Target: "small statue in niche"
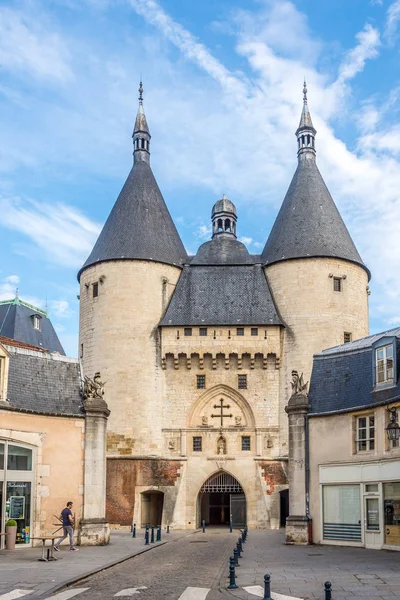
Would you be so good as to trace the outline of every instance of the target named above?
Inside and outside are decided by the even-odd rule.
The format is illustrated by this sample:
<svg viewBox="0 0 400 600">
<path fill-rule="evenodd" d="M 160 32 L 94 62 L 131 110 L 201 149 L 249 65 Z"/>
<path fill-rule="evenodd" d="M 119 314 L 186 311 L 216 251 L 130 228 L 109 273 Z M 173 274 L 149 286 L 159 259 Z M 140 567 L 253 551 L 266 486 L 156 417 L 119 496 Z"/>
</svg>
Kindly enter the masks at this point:
<svg viewBox="0 0 400 600">
<path fill-rule="evenodd" d="M 242 417 L 240 416 L 236 416 L 235 419 L 235 426 L 241 426 L 242 424 Z"/>
<path fill-rule="evenodd" d="M 173 440 L 169 440 L 168 444 L 168 448 L 171 450 L 175 450 L 176 445 L 175 440 L 171 439 Z"/>
<path fill-rule="evenodd" d="M 227 446 L 225 438 L 222 435 L 218 438 L 217 443 L 217 454 L 220 455 L 225 455 L 227 452 Z"/>
<path fill-rule="evenodd" d="M 208 426 L 208 417 L 206 416 L 202 416 L 202 425 L 204 426 Z"/>
</svg>

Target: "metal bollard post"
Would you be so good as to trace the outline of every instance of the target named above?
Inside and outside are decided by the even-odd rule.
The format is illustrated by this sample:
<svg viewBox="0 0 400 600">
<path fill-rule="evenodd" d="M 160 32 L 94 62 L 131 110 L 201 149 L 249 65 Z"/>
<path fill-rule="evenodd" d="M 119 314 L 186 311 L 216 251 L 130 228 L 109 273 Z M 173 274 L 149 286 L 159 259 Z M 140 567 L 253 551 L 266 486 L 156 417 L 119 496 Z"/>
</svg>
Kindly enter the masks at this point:
<svg viewBox="0 0 400 600">
<path fill-rule="evenodd" d="M 233 529 L 233 525 L 232 520 L 231 518 L 229 524 L 230 529 L 230 533 L 232 533 Z"/>
<path fill-rule="evenodd" d="M 324 583 L 325 599 L 326 600 L 331 600 L 332 596 L 332 586 L 331 582 L 327 581 Z"/>
<path fill-rule="evenodd" d="M 240 547 L 239 540 L 236 545 L 236 547 L 238 554 L 238 558 L 241 558 L 242 557 Z"/>
<path fill-rule="evenodd" d="M 166 533 L 169 534 L 170 532 L 170 527 L 168 523 Z"/>
<path fill-rule="evenodd" d="M 238 539 L 238 545 L 239 553 L 243 552 L 242 540 L 240 536 Z"/>
<path fill-rule="evenodd" d="M 230 557 L 229 562 L 229 584 L 227 588 L 228 589 L 235 589 L 238 587 L 235 582 L 235 561 L 234 557 Z"/>
<path fill-rule="evenodd" d="M 147 531 L 148 529 L 149 531 L 149 524 L 147 523 L 145 527 Z"/>
<path fill-rule="evenodd" d="M 145 545 L 148 545 L 149 543 L 149 531 L 146 527 L 145 534 Z"/>
<path fill-rule="evenodd" d="M 263 600 L 271 600 L 270 585 L 270 575 L 268 574 L 267 573 L 264 577 L 264 596 Z"/>
<path fill-rule="evenodd" d="M 238 552 L 237 548 L 234 548 L 233 553 L 235 561 L 235 567 L 240 567 L 239 563 L 238 562 Z"/>
<path fill-rule="evenodd" d="M 136 538 L 136 523 L 133 524 L 132 533 L 132 538 Z"/>
<path fill-rule="evenodd" d="M 157 526 L 156 539 L 157 543 L 159 541 L 161 541 L 161 525 L 159 525 L 160 526 Z"/>
<path fill-rule="evenodd" d="M 205 533 L 205 520 L 202 520 L 202 532 Z"/>
<path fill-rule="evenodd" d="M 242 543 L 245 543 L 246 535 L 245 530 L 243 530 L 241 534 Z"/>
<path fill-rule="evenodd" d="M 151 529 L 151 537 L 150 542 L 153 543 L 154 543 L 154 526 L 152 526 Z"/>
</svg>

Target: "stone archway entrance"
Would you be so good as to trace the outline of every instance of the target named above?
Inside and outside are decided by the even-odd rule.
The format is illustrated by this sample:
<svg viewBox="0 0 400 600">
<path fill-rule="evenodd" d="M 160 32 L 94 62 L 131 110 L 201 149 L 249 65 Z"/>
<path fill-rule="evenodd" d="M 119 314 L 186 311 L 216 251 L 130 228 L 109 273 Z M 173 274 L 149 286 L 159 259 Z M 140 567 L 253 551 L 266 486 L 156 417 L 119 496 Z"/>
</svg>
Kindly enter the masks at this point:
<svg viewBox="0 0 400 600">
<path fill-rule="evenodd" d="M 230 474 L 224 471 L 220 471 L 205 481 L 200 490 L 198 497 L 198 526 L 203 520 L 209 525 L 229 526 L 230 519 L 232 518 L 233 527 L 243 527 L 246 523 L 246 502 L 245 495 L 241 486 L 237 479 Z"/>
<path fill-rule="evenodd" d="M 150 491 L 141 493 L 141 528 L 145 527 L 147 524 L 155 527 L 162 524 L 162 518 L 164 494 L 163 492 L 155 491 Z"/>
</svg>

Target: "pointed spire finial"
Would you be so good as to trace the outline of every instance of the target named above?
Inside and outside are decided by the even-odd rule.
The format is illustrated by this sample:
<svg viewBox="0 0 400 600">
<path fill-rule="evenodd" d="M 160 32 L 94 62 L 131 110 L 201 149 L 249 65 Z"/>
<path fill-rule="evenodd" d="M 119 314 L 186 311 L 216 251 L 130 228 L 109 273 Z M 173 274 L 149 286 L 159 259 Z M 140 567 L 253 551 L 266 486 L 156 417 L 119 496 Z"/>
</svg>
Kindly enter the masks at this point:
<svg viewBox="0 0 400 600">
<path fill-rule="evenodd" d="M 140 80 L 139 89 L 138 87 L 139 97 L 139 104 L 142 105 L 143 105 L 143 89 L 142 80 Z"/>
<path fill-rule="evenodd" d="M 16 287 L 15 294 L 15 298 L 17 299 L 19 298 L 19 294 L 18 287 Z"/>
<path fill-rule="evenodd" d="M 304 77 L 303 90 L 303 103 L 306 104 L 307 104 L 307 87 L 306 80 Z"/>
<path fill-rule="evenodd" d="M 315 158 L 316 151 L 315 150 L 315 139 L 316 131 L 313 125 L 307 102 L 307 85 L 306 80 L 304 77 L 303 88 L 303 106 L 299 126 L 295 133 L 298 140 L 298 158 Z"/>
</svg>

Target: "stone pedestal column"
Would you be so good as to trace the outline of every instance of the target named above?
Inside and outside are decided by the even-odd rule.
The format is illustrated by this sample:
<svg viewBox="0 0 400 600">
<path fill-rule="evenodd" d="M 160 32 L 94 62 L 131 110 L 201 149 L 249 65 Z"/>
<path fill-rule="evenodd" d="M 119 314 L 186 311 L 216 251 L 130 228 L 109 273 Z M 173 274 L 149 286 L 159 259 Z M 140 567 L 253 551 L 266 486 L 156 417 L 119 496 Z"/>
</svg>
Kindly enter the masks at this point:
<svg viewBox="0 0 400 600">
<path fill-rule="evenodd" d="M 79 541 L 81 545 L 105 545 L 109 543 L 110 535 L 109 526 L 105 516 L 106 484 L 106 438 L 107 420 L 110 413 L 107 404 L 101 397 L 90 397 L 85 400 L 84 405 L 86 414 L 85 425 L 84 479 L 84 495 L 83 518 L 80 522 L 79 533 Z"/>
<path fill-rule="evenodd" d="M 292 395 L 285 409 L 288 415 L 289 423 L 289 460 L 288 469 L 289 491 L 289 516 L 286 521 L 286 529 L 285 540 L 287 544 L 294 544 L 305 545 L 309 543 L 309 536 L 308 532 L 309 520 L 306 510 L 306 471 L 305 467 L 306 451 L 306 437 L 305 418 L 309 408 L 307 393 L 304 391 Z"/>
</svg>

